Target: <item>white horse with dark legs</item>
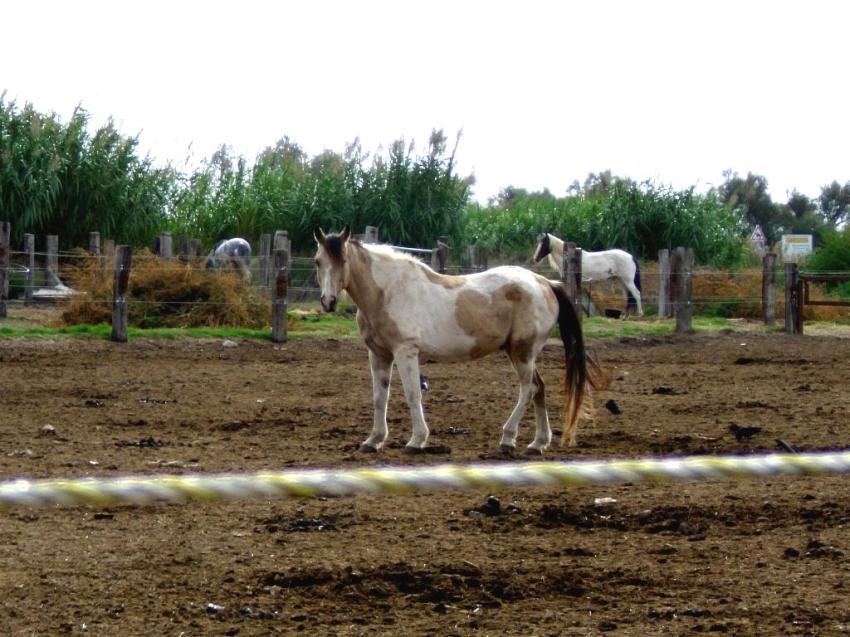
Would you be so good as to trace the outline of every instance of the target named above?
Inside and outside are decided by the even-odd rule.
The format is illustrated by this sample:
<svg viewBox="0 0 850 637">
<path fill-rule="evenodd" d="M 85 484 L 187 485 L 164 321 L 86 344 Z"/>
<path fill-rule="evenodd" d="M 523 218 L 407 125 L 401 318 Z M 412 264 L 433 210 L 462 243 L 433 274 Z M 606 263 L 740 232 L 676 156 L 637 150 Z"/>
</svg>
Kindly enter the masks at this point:
<svg viewBox="0 0 850 637">
<path fill-rule="evenodd" d="M 231 238 L 219 242 L 210 252 L 207 257 L 206 266 L 207 269 L 222 269 L 228 265 L 232 266 L 234 270 L 240 273 L 247 282 L 251 279 L 250 264 L 252 254 L 250 245 L 245 239 L 239 238 Z"/>
<path fill-rule="evenodd" d="M 630 253 L 617 249 L 595 252 L 582 250 L 582 277 L 584 281 L 599 281 L 614 279 L 620 282 L 627 296 L 626 312 L 624 316 L 628 316 L 631 308 L 636 308 L 636 316 L 643 316 L 640 288 L 640 270 L 636 259 Z M 564 241 L 551 234 L 543 233 L 539 235 L 533 257 L 535 264 L 548 255 L 551 266 L 563 276 L 563 263 Z"/>
<path fill-rule="evenodd" d="M 594 387 L 585 351 L 580 323 L 563 285 L 520 267 L 505 266 L 466 276 L 440 275 L 418 260 L 385 246 L 361 243 L 350 238 L 348 227 L 339 234 L 327 234 L 318 228 L 313 232 L 318 247 L 315 260 L 323 310 L 334 311 L 339 297 L 345 290 L 357 306 L 357 323 L 369 351 L 373 391 L 373 430 L 359 448 L 366 453 L 381 450 L 388 436 L 387 409 L 392 368 L 397 365 L 412 420 L 412 434 L 404 451 L 417 452 L 426 446 L 429 434 L 422 407 L 419 367 L 420 360 L 461 361 L 476 359 L 501 349 L 506 352 L 520 380 L 519 400 L 502 429 L 500 451 L 508 454 L 515 449 L 519 424 L 529 403 L 533 401 L 536 418 L 536 434 L 525 453 L 540 454 L 550 445 L 552 436 L 545 404 L 544 383 L 534 364 L 553 327 L 558 324 L 565 349 L 564 429 L 562 439 L 574 444 L 577 418 L 589 408 L 582 407 L 587 387 Z"/>
</svg>

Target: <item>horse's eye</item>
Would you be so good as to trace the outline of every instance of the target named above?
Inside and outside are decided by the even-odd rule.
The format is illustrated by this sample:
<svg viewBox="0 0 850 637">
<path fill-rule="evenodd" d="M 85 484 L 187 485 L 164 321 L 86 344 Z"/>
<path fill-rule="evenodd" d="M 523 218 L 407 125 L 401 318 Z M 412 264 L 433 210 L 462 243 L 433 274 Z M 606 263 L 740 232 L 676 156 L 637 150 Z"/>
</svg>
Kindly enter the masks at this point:
<svg viewBox="0 0 850 637">
<path fill-rule="evenodd" d="M 316 259 L 315 262 L 316 267 L 319 267 L 320 263 L 318 259 Z"/>
</svg>

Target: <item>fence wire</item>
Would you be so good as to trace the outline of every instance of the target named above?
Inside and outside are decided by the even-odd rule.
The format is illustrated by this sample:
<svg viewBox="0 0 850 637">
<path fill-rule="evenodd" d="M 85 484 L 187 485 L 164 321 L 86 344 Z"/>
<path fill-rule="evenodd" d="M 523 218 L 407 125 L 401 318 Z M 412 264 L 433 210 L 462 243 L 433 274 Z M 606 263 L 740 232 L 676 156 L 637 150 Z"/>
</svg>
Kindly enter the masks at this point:
<svg viewBox="0 0 850 637">
<path fill-rule="evenodd" d="M 762 303 L 761 284 L 764 273 L 762 268 L 753 267 L 726 271 L 710 271 L 697 267 L 691 274 L 695 288 L 692 302 L 696 307 L 711 310 L 723 309 L 726 314 L 745 311 L 752 315 L 753 307 Z M 9 272 L 13 298 L 26 285 L 50 288 L 51 279 L 92 260 L 101 263 L 105 278 L 111 276 L 115 257 L 111 254 L 92 255 L 82 249 L 55 253 L 11 251 Z M 288 268 L 288 296 L 291 301 L 314 301 L 319 295 L 312 257 L 290 256 Z M 252 287 L 270 297 L 274 286 L 274 275 L 271 257 L 255 256 L 250 267 Z M 624 299 L 622 288 L 614 282 L 584 282 L 584 286 L 603 303 L 616 303 Z M 641 270 L 644 304 L 658 302 L 656 285 L 661 273 L 658 268 L 649 267 Z M 163 257 L 144 251 L 132 257 L 132 273 L 145 273 L 159 268 Z M 229 305 L 222 301 L 155 301 L 127 298 L 128 305 L 188 306 L 193 304 L 214 306 Z M 190 272 L 207 271 L 205 264 L 206 256 L 202 254 L 186 258 L 176 255 L 170 259 Z M 454 262 L 446 267 L 447 274 L 462 275 L 483 271 L 486 267 Z M 550 278 L 558 277 L 545 262 L 532 264 L 527 260 L 523 262 L 504 263 L 530 268 Z M 784 280 L 784 267 L 780 264 L 773 273 L 778 288 Z M 811 283 L 812 288 L 822 297 L 827 289 L 827 283 Z M 430 266 L 430 250 L 422 250 L 421 260 Z M 57 258 L 57 272 L 47 265 L 49 257 Z M 103 303 L 103 301 L 87 300 L 76 295 L 77 303 Z M 818 274 L 847 275 L 847 271 L 818 272 Z M 783 304 L 781 290 L 777 295 L 777 303 Z"/>
</svg>

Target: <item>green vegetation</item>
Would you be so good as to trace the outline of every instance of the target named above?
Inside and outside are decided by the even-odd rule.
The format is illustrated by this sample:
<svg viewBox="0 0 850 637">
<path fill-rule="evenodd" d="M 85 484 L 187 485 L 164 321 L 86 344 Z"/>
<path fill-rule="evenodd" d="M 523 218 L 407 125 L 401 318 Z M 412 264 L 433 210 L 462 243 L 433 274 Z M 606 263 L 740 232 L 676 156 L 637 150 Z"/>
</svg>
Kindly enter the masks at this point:
<svg viewBox="0 0 850 637">
<path fill-rule="evenodd" d="M 814 200 L 794 191 L 784 205 L 771 201 L 765 176 L 727 172 L 725 183 L 704 193 L 615 176 L 608 171 L 589 175 L 582 185 L 575 181 L 561 196 L 509 187 L 485 206 L 470 201 L 475 178 L 456 174 L 456 157 L 461 135 L 450 145 L 442 130 L 433 131 L 424 150 L 400 139 L 371 155 L 355 139 L 342 154 L 328 151 L 311 158 L 287 136 L 249 161 L 223 146 L 190 175 L 170 167 L 161 168 L 137 154 L 138 139 L 122 135 L 111 122 L 90 134 L 86 110 L 78 106 L 66 123 L 56 114 L 39 114 L 29 104 L 21 107 L 0 95 L 0 219 L 11 221 L 14 246 L 24 233 L 59 235 L 62 249 L 86 246 L 89 231 L 99 231 L 103 237 L 140 247 L 150 245 L 157 233 L 166 230 L 201 240 L 206 249 L 223 237 L 242 236 L 256 244 L 260 234 L 287 229 L 297 255 L 312 251 L 311 232 L 316 225 L 335 231 L 347 223 L 358 233 L 367 225 L 379 226 L 381 240 L 407 246 L 432 247 L 438 236 L 447 235 L 457 258 L 462 247 L 477 244 L 498 259 L 528 260 L 537 233 L 548 230 L 589 250 L 623 247 L 643 260 L 654 259 L 661 248 L 693 246 L 699 264 L 733 268 L 747 259 L 747 237 L 760 224 L 771 244 L 784 232 L 815 234 L 816 245 L 850 216 L 850 182 L 826 184 Z"/>
<path fill-rule="evenodd" d="M 306 338 L 358 338 L 359 334 L 353 315 L 349 313 L 340 314 L 308 313 L 295 311 L 288 315 L 288 337 L 293 339 Z M 672 334 L 676 328 L 674 319 L 649 321 L 628 321 L 600 318 L 586 318 L 583 323 L 585 338 L 658 336 Z M 177 339 L 181 338 L 238 339 L 257 339 L 270 340 L 271 329 L 209 327 L 205 328 L 129 328 L 129 338 Z M 0 327 L 0 338 L 53 338 L 60 336 L 107 339 L 111 336 L 111 328 L 108 324 L 82 325 L 55 327 Z M 720 318 L 694 317 L 693 327 L 696 332 L 714 332 L 731 329 L 736 330 L 741 329 L 740 323 Z M 555 330 L 553 337 L 558 336 Z"/>
<path fill-rule="evenodd" d="M 804 267 L 804 271 L 816 273 L 845 273 L 850 272 L 850 227 L 846 227 L 841 231 L 832 231 L 824 234 L 822 245 L 812 254 L 807 257 Z M 850 296 L 850 282 L 828 283 L 827 288 L 831 294 L 846 301 Z"/>
<path fill-rule="evenodd" d="M 639 185 L 632 180 L 608 177 L 603 181 L 590 180 L 582 190 L 576 187 L 568 197 L 558 198 L 548 193 L 529 193 L 514 189 L 505 190 L 494 204 L 487 207 L 471 206 L 467 218 L 466 234 L 491 251 L 521 259 L 529 257 L 536 236 L 541 232 L 550 232 L 563 239 L 573 241 L 589 251 L 620 247 L 643 259 L 656 259 L 659 249 L 692 246 L 698 262 L 726 266 L 740 263 L 743 255 L 742 242 L 743 228 L 730 209 L 721 202 L 714 191 L 699 196 L 691 189 L 679 191 L 645 182 Z"/>
<path fill-rule="evenodd" d="M 149 159 L 139 158 L 136 153 L 137 139 L 121 136 L 111 121 L 91 135 L 87 131 L 88 114 L 78 107 L 65 125 L 55 114 L 41 115 L 28 105 L 19 110 L 14 102 L 6 103 L 0 94 L 0 219 L 12 221 L 13 243 L 19 242 L 24 233 L 59 235 L 64 247 L 88 245 L 88 232 L 98 230 L 104 235 L 122 243 L 145 244 L 168 222 L 166 213 L 173 184 L 173 171 L 155 168 Z"/>
<path fill-rule="evenodd" d="M 287 334 L 290 339 L 309 338 L 351 338 L 357 336 L 357 329 L 353 318 L 339 315 L 306 315 L 290 314 L 288 323 L 289 327 Z M 129 328 L 128 333 L 129 338 L 177 339 L 186 337 L 190 338 L 235 339 L 271 339 L 271 329 L 262 329 L 219 327 L 197 327 L 193 328 Z M 57 327 L 0 327 L 0 338 L 26 338 L 43 339 L 61 336 L 106 339 L 111 337 L 111 326 L 104 323 L 93 325 L 85 324 Z"/>
<path fill-rule="evenodd" d="M 348 223 L 358 233 L 368 224 L 380 227 L 382 240 L 404 245 L 432 245 L 438 235 L 448 235 L 454 243 L 461 243 L 462 217 L 469 193 L 470 181 L 458 177 L 454 171 L 454 151 L 448 156 L 446 141 L 442 131 L 433 131 L 425 154 L 417 157 L 413 143 L 407 146 L 400 139 L 390 146 L 388 158 L 380 156 L 370 159 L 358 142 L 351 144 L 343 156 L 328 151 L 310 160 L 298 145 L 286 139 L 261 153 L 252 169 L 242 158 L 233 159 L 224 147 L 186 182 L 176 199 L 169 222 L 171 231 L 202 237 L 209 242 L 218 237 L 239 236 L 252 238 L 286 228 L 295 250 L 313 247 L 312 232 L 317 225 L 329 230 L 339 230 Z"/>
</svg>

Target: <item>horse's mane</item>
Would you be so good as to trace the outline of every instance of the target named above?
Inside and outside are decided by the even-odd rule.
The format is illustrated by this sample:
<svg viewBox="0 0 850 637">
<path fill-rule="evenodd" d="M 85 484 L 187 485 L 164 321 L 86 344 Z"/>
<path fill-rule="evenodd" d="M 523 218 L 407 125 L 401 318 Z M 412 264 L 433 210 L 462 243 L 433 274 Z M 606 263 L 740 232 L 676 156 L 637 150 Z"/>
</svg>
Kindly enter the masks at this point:
<svg viewBox="0 0 850 637">
<path fill-rule="evenodd" d="M 396 249 L 392 246 L 383 244 L 364 244 L 354 240 L 350 240 L 350 242 L 374 254 L 386 256 L 401 261 L 407 261 L 419 265 L 423 265 L 427 267 L 427 265 L 415 257 L 409 254 Z"/>
<path fill-rule="evenodd" d="M 552 240 L 554 240 L 556 244 L 560 249 L 564 245 L 565 241 L 562 239 L 551 233 L 546 233 L 549 238 L 550 244 L 551 246 Z"/>
</svg>

